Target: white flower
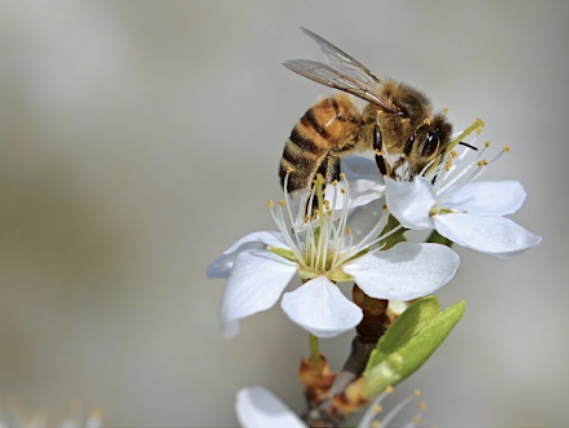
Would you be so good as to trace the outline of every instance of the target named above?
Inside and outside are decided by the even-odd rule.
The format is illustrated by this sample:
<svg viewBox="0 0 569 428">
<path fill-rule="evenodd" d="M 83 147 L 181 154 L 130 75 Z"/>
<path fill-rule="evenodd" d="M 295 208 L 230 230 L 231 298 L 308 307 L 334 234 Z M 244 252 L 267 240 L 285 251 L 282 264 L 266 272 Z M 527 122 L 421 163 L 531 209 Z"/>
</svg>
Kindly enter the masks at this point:
<svg viewBox="0 0 569 428">
<path fill-rule="evenodd" d="M 507 146 L 490 161 L 484 158 L 485 151 L 491 145 L 488 141 L 479 151 L 472 145 L 464 147 L 461 155 L 455 150 L 448 152 L 440 164 L 426 167 L 422 175 L 414 177 L 413 181 L 397 181 L 386 178 L 386 200 L 389 211 L 404 227 L 417 230 L 434 229 L 441 235 L 458 244 L 481 252 L 504 258 L 514 256 L 536 245 L 541 241 L 541 237 L 533 234 L 504 216 L 515 213 L 523 204 L 526 194 L 521 184 L 516 181 L 472 182 L 509 150 Z"/>
<path fill-rule="evenodd" d="M 353 328 L 362 320 L 362 310 L 343 295 L 335 284 L 355 281 L 368 296 L 382 299 L 411 300 L 432 293 L 450 280 L 456 271 L 459 263 L 458 255 L 447 247 L 435 244 L 400 243 L 388 251 L 379 251 L 378 244 L 390 233 L 380 237 L 380 232 L 384 229 L 388 216 L 378 203 L 376 209 L 371 205 L 355 209 L 349 216 L 349 186 L 329 185 L 332 190 L 331 201 L 324 200 L 322 188 L 320 181 L 308 202 L 308 212 L 315 206 L 323 207 L 314 212 L 313 218 L 304 215 L 304 221 L 298 223 L 295 219 L 303 216 L 293 213 L 288 192 L 275 208 L 271 205 L 271 213 L 280 232 L 256 232 L 241 238 L 208 267 L 208 277 L 228 277 L 221 305 L 221 317 L 225 337 L 230 337 L 238 333 L 238 320 L 273 306 L 294 276 L 298 275 L 304 283 L 294 291 L 285 293 L 280 305 L 291 320 L 316 336 L 331 337 Z M 298 210 L 301 214 L 307 209 L 303 202 Z M 344 203 L 337 204 L 340 197 Z M 340 210 L 330 208 L 340 206 Z"/>
<path fill-rule="evenodd" d="M 236 412 L 239 423 L 244 428 L 307 428 L 306 424 L 280 400 L 269 391 L 261 387 L 242 388 L 237 394 L 236 403 Z M 420 395 L 416 390 L 413 395 L 406 398 L 395 406 L 379 421 L 376 416 L 383 410 L 380 404 L 391 391 L 382 394 L 371 404 L 358 425 L 358 428 L 373 428 L 381 426 L 387 426 L 398 413 Z M 421 401 L 418 406 L 418 410 L 412 420 L 403 426 L 407 428 L 412 428 L 420 423 L 420 417 L 426 405 Z"/>
</svg>

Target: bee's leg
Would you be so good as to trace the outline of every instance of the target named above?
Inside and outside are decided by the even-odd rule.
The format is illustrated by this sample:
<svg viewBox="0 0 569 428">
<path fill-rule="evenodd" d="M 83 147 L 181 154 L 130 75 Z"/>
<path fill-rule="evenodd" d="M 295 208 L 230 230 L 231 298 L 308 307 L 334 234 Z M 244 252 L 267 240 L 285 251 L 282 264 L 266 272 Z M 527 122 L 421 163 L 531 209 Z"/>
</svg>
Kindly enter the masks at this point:
<svg viewBox="0 0 569 428">
<path fill-rule="evenodd" d="M 384 176 L 387 174 L 387 168 L 383 156 L 381 155 L 382 151 L 382 137 L 380 129 L 377 123 L 374 127 L 373 138 L 373 149 L 375 156 L 376 164 L 381 174 Z"/>
<path fill-rule="evenodd" d="M 341 170 L 340 169 L 340 160 L 338 157 L 328 155 L 324 156 L 314 176 L 314 178 L 320 173 L 324 178 L 325 182 L 322 189 L 325 191 L 327 185 L 339 179 Z M 305 214 L 312 215 L 314 211 L 320 209 L 318 200 L 315 196 L 308 199 L 305 208 Z M 315 191 L 315 184 L 313 179 L 310 188 L 313 195 Z"/>
<path fill-rule="evenodd" d="M 411 153 L 413 149 L 416 137 L 413 133 L 406 142 L 403 149 L 403 154 L 395 161 L 391 167 L 392 174 L 393 174 L 406 181 L 410 178 L 409 173 L 409 168 L 404 168 L 403 171 L 396 171 L 405 164 L 407 158 Z"/>
<path fill-rule="evenodd" d="M 447 149 L 446 148 L 441 151 L 439 162 L 438 165 L 441 165 L 443 162 L 445 158 Z M 434 185 L 438 176 L 438 174 L 435 174 L 430 182 Z"/>
</svg>

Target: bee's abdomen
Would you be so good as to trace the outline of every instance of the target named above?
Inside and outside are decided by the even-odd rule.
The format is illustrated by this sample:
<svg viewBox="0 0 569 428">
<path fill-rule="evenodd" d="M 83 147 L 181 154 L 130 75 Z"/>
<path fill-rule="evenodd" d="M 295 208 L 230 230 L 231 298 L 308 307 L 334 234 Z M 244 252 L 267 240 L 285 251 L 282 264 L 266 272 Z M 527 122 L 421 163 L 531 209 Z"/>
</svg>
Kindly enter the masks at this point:
<svg viewBox="0 0 569 428">
<path fill-rule="evenodd" d="M 319 121 L 312 108 L 310 108 L 295 126 L 292 131 L 285 145 L 280 165 L 279 174 L 282 186 L 284 187 L 285 175 L 289 173 L 287 188 L 288 191 L 293 191 L 308 187 L 324 158 L 330 149 L 330 137 L 327 132 Z"/>
<path fill-rule="evenodd" d="M 322 173 L 327 182 L 333 181 L 339 175 L 337 171 L 339 167 L 337 156 L 346 154 L 355 150 L 356 138 L 360 125 L 361 116 L 352 96 L 342 93 L 338 93 L 320 100 L 310 108 L 296 124 L 285 146 L 279 173 L 282 186 L 288 171 L 288 179 L 287 190 L 292 191 L 310 187 L 312 181 L 317 173 Z"/>
</svg>

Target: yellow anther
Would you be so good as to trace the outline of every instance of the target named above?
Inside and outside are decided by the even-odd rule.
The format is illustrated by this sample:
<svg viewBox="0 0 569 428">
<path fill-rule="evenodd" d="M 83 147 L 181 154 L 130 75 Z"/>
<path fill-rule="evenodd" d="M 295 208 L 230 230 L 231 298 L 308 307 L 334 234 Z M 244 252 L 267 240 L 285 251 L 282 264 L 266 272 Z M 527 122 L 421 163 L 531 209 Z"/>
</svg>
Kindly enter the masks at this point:
<svg viewBox="0 0 569 428">
<path fill-rule="evenodd" d="M 286 171 L 287 174 L 291 174 L 294 170 L 292 167 L 288 167 Z"/>
<path fill-rule="evenodd" d="M 424 120 L 424 124 L 426 125 L 430 125 L 431 123 L 430 119 L 429 118 L 425 118 Z"/>
<path fill-rule="evenodd" d="M 419 389 L 417 389 L 413 392 L 413 396 L 416 398 L 419 398 L 421 394 Z"/>
<path fill-rule="evenodd" d="M 488 149 L 490 147 L 492 143 L 490 141 L 486 141 L 485 144 L 485 145 Z"/>
<path fill-rule="evenodd" d="M 346 227 L 345 231 L 345 235 L 346 234 L 348 235 L 352 233 L 352 230 L 348 227 Z"/>
<path fill-rule="evenodd" d="M 307 223 L 309 222 L 311 218 L 310 215 L 307 214 L 303 219 L 304 222 Z"/>
<path fill-rule="evenodd" d="M 387 394 L 392 394 L 394 391 L 394 387 L 391 385 L 390 385 L 386 387 L 385 392 Z"/>
<path fill-rule="evenodd" d="M 451 163 L 447 163 L 444 165 L 444 169 L 447 171 L 448 171 L 452 168 L 452 164 Z"/>
<path fill-rule="evenodd" d="M 456 150 L 452 150 L 454 151 L 451 151 L 451 157 L 454 158 L 458 157 L 458 152 Z"/>
<path fill-rule="evenodd" d="M 341 191 L 342 194 L 346 194 L 346 189 L 344 188 L 342 188 Z"/>
<path fill-rule="evenodd" d="M 344 173 L 340 173 L 340 174 L 339 176 L 341 180 L 345 180 L 346 179 L 346 175 Z"/>
<path fill-rule="evenodd" d="M 449 108 L 446 107 L 442 109 L 443 114 L 447 115 L 446 114 L 448 113 L 449 109 Z"/>
<path fill-rule="evenodd" d="M 412 419 L 413 424 L 415 425 L 419 425 L 421 421 L 421 418 L 417 417 L 416 417 Z"/>
<path fill-rule="evenodd" d="M 272 199 L 269 199 L 266 204 L 269 208 L 274 206 L 274 203 Z"/>
<path fill-rule="evenodd" d="M 381 422 L 376 420 L 374 421 L 373 421 L 371 425 L 372 427 L 373 428 L 380 428 L 381 426 Z"/>
<path fill-rule="evenodd" d="M 484 166 L 484 164 L 483 160 L 479 160 L 477 163 L 477 166 L 480 167 Z"/>
<path fill-rule="evenodd" d="M 338 182 L 338 180 L 336 179 L 331 183 L 333 186 L 337 186 Z"/>
<path fill-rule="evenodd" d="M 510 150 L 510 146 L 506 145 L 503 148 L 504 153 L 508 153 Z"/>
<path fill-rule="evenodd" d="M 313 215 L 314 217 L 318 217 L 319 215 L 320 214 L 318 209 L 314 209 L 313 211 Z"/>
<path fill-rule="evenodd" d="M 424 401 L 420 401 L 418 407 L 421 410 L 425 410 L 426 408 L 426 402 Z"/>
<path fill-rule="evenodd" d="M 283 207 L 285 206 L 285 202 L 284 199 L 280 199 L 278 203 L 279 205 L 279 206 Z"/>
<path fill-rule="evenodd" d="M 487 166 L 489 163 L 490 162 L 486 159 L 483 159 L 482 161 L 484 166 Z"/>
<path fill-rule="evenodd" d="M 387 210 L 387 208 L 388 208 L 386 204 L 383 204 L 382 207 L 383 210 Z"/>
<path fill-rule="evenodd" d="M 478 128 L 476 131 L 477 135 L 480 135 L 482 132 L 482 128 Z"/>
<path fill-rule="evenodd" d="M 377 150 L 374 150 L 373 153 L 377 156 L 382 156 L 382 152 Z"/>
<path fill-rule="evenodd" d="M 324 206 L 328 208 L 329 208 L 330 204 L 330 201 L 328 200 L 324 200 Z"/>
<path fill-rule="evenodd" d="M 381 413 L 383 411 L 383 407 L 379 404 L 376 404 L 373 408 L 373 412 L 377 414 Z"/>
</svg>

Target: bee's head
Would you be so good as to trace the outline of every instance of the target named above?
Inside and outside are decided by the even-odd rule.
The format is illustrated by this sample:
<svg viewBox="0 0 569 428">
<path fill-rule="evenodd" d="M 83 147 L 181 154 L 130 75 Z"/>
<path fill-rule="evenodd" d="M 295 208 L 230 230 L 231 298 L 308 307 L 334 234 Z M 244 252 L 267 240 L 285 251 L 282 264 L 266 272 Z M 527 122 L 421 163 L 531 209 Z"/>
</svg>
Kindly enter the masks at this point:
<svg viewBox="0 0 569 428">
<path fill-rule="evenodd" d="M 424 166 L 434 158 L 439 155 L 447 148 L 451 141 L 452 133 L 452 126 L 448 121 L 444 114 L 439 113 L 429 120 L 424 120 L 423 124 L 419 127 L 415 133 L 415 139 L 416 143 L 413 147 L 414 157 L 421 159 L 420 163 Z"/>
</svg>

